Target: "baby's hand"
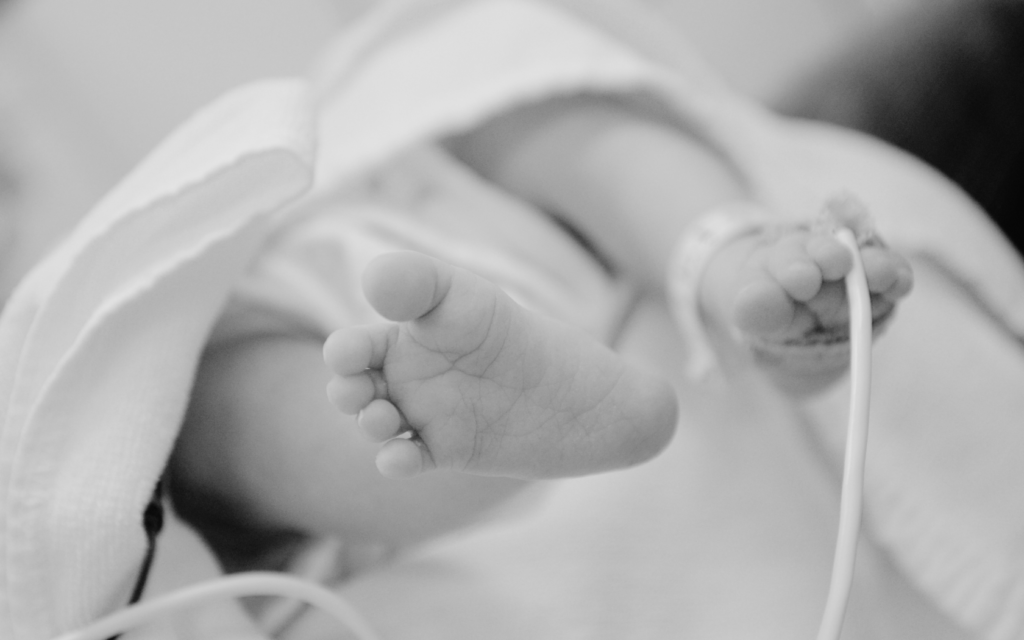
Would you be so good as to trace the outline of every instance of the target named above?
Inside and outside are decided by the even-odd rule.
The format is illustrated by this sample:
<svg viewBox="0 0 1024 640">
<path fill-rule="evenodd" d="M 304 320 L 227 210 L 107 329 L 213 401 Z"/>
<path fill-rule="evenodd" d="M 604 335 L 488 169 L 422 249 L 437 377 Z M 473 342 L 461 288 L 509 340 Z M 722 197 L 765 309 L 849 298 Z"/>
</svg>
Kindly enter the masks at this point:
<svg viewBox="0 0 1024 640">
<path fill-rule="evenodd" d="M 862 213 L 855 218 L 836 216 L 834 208 L 829 210 L 828 218 L 807 228 L 784 228 L 770 231 L 752 240 L 741 272 L 733 305 L 733 318 L 737 328 L 759 342 L 805 343 L 816 339 L 816 334 L 840 335 L 845 338 L 849 316 L 843 279 L 852 269 L 852 256 L 833 234 L 836 223 L 851 228 L 858 238 L 872 304 L 872 315 L 876 325 L 885 320 L 893 311 L 897 302 L 911 291 L 913 280 L 910 265 L 902 256 L 886 247 L 870 230 L 867 218 Z"/>
<path fill-rule="evenodd" d="M 852 256 L 832 233 L 839 226 L 849 227 L 857 236 L 872 304 L 872 316 L 876 329 L 888 319 L 897 304 L 912 289 L 913 275 L 907 260 L 884 245 L 873 231 L 866 213 L 854 199 L 832 201 L 820 219 L 810 226 L 780 226 L 734 240 L 714 259 L 720 268 L 733 268 L 733 278 L 717 279 L 715 285 L 726 289 L 713 292 L 705 291 L 704 300 L 717 300 L 720 311 L 717 316 L 733 324 L 733 332 L 749 345 L 760 362 L 780 375 L 783 385 L 813 391 L 834 380 L 846 368 L 849 312 L 843 279 L 853 268 Z"/>
</svg>

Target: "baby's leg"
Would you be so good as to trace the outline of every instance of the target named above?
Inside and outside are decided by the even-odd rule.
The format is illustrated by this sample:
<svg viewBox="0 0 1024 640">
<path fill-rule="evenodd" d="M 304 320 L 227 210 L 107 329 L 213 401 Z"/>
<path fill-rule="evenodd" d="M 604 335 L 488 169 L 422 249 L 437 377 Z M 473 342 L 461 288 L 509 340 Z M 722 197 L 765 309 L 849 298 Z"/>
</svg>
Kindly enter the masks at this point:
<svg viewBox="0 0 1024 640">
<path fill-rule="evenodd" d="M 328 387 L 331 399 L 343 413 L 359 413 L 359 424 L 370 438 L 384 443 L 376 457 L 380 472 L 390 476 L 407 476 L 440 467 L 481 474 L 531 478 L 570 476 L 618 468 L 648 460 L 663 448 L 674 431 L 677 400 L 665 381 L 630 366 L 612 351 L 577 330 L 520 307 L 494 285 L 469 272 L 413 252 L 382 255 L 367 267 L 363 287 L 370 302 L 389 322 L 340 330 L 331 335 L 325 346 L 325 359 L 336 376 Z"/>
<path fill-rule="evenodd" d="M 701 286 L 702 303 L 716 319 L 731 328 L 731 333 L 751 348 L 760 363 L 778 374 L 777 381 L 794 391 L 813 391 L 834 381 L 846 368 L 849 313 L 843 279 L 852 269 L 852 257 L 826 226 L 794 227 L 776 229 L 739 238 L 726 245 L 712 260 Z M 862 244 L 860 252 L 872 301 L 872 314 L 876 327 L 889 318 L 900 299 L 909 293 L 913 280 L 909 262 L 875 238 Z"/>
</svg>

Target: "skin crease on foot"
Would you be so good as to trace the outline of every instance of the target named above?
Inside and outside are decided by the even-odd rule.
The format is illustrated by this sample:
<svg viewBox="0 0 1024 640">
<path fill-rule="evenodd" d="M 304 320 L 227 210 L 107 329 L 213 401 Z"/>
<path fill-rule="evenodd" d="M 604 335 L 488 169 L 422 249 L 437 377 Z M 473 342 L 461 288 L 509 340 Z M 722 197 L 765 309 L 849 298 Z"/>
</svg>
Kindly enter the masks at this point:
<svg viewBox="0 0 1024 640">
<path fill-rule="evenodd" d="M 377 459 L 378 468 L 386 476 L 409 476 L 440 467 L 479 474 L 531 478 L 579 475 L 629 466 L 650 459 L 664 448 L 674 432 L 677 408 L 674 392 L 663 379 L 630 366 L 612 351 L 577 330 L 521 307 L 494 285 L 464 270 L 411 251 L 383 255 L 370 264 L 364 275 L 364 289 L 370 303 L 390 322 L 338 330 L 325 342 L 325 358 L 335 377 L 329 385 L 328 395 L 342 412 L 359 415 L 359 425 L 368 438 L 382 443 Z"/>
</svg>

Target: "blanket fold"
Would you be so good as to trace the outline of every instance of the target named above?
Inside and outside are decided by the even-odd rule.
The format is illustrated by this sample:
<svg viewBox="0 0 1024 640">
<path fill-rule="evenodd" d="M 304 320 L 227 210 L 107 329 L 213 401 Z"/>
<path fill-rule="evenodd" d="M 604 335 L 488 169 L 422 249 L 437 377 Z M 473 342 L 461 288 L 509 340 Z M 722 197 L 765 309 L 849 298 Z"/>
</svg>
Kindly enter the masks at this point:
<svg viewBox="0 0 1024 640">
<path fill-rule="evenodd" d="M 21 283 L 8 302 L 0 326 L 0 414 L 4 418 L 0 444 L 0 559 L 2 566 L 0 632 L 6 638 L 49 638 L 123 604 L 136 577 L 146 545 L 140 516 L 167 459 L 190 389 L 192 374 L 208 332 L 230 288 L 269 229 L 267 217 L 306 190 L 311 182 L 313 139 L 304 83 L 280 80 L 238 90 L 202 112 L 175 133 L 83 220 L 70 236 Z"/>
</svg>

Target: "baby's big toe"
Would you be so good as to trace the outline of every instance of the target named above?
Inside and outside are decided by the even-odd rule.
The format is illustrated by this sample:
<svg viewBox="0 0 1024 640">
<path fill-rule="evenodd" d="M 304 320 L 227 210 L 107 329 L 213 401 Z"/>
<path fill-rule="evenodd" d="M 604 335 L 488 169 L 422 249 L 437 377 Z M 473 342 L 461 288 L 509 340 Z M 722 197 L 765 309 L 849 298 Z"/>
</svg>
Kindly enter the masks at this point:
<svg viewBox="0 0 1024 640">
<path fill-rule="evenodd" d="M 439 272 L 433 259 L 425 255 L 410 251 L 401 251 L 381 255 L 374 259 L 366 268 L 363 275 L 363 288 L 367 299 L 377 312 L 389 320 L 400 322 L 414 320 L 424 315 L 434 308 L 443 296 L 442 285 Z"/>
</svg>

